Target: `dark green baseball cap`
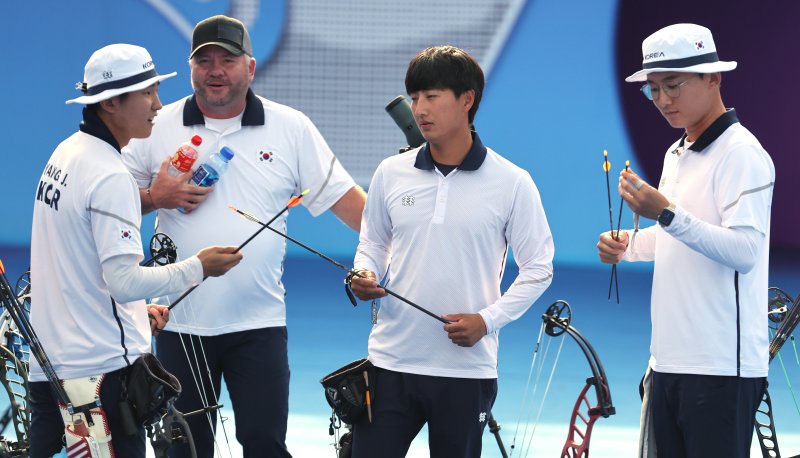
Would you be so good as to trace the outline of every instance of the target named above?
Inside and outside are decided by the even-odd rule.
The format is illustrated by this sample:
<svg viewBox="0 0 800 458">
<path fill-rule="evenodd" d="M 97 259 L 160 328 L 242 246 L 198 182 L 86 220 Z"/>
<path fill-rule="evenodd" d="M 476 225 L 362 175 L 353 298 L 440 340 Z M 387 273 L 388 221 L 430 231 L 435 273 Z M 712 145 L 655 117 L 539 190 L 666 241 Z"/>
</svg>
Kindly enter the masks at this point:
<svg viewBox="0 0 800 458">
<path fill-rule="evenodd" d="M 217 45 L 237 56 L 244 54 L 252 57 L 252 51 L 249 33 L 243 23 L 237 19 L 221 15 L 216 15 L 203 20 L 196 25 L 193 31 L 191 53 L 189 57 L 191 59 L 198 50 L 203 47 L 209 45 Z"/>
</svg>

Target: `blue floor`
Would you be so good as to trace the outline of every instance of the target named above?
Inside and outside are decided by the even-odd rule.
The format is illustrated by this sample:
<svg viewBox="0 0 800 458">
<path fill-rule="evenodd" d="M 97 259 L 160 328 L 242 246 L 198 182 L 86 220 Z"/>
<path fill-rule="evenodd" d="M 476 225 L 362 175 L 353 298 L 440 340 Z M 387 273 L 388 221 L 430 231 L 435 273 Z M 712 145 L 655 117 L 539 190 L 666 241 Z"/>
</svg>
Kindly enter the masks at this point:
<svg viewBox="0 0 800 458">
<path fill-rule="evenodd" d="M 602 454 L 602 450 L 616 447 L 614 429 L 627 430 L 626 442 L 635 441 L 632 431 L 639 427 L 639 406 L 638 384 L 647 362 L 650 326 L 648 305 L 652 274 L 651 269 L 622 264 L 619 270 L 621 304 L 606 300 L 609 276 L 608 266 L 584 267 L 556 266 L 553 284 L 539 301 L 519 320 L 505 327 L 500 334 L 499 392 L 493 413 L 503 427 L 501 435 L 507 446 L 513 441 L 518 419 L 526 420 L 528 413 L 520 410 L 534 346 L 541 323 L 541 315 L 552 301 L 563 298 L 573 306 L 573 324 L 593 345 L 604 365 L 617 414 L 597 421 L 592 448 L 594 456 L 615 456 L 611 453 Z M 315 257 L 295 257 L 287 260 L 285 277 L 291 372 L 290 415 L 326 418 L 330 413 L 318 382 L 322 376 L 352 360 L 365 356 L 367 339 L 371 326 L 369 304 L 361 303 L 354 309 L 343 292 L 343 271 Z M 541 424 L 558 425 L 555 437 L 548 435 L 534 436 L 534 442 L 563 443 L 570 412 L 577 396 L 590 372 L 585 359 L 575 343 L 568 339 L 564 346 L 540 420 Z M 779 438 L 782 433 L 797 435 L 800 431 L 797 411 L 778 361 L 771 366 L 770 386 Z M 800 264 L 793 261 L 796 253 L 773 254 L 770 283 L 794 295 L 800 293 Z M 28 249 L 2 247 L 0 253 L 12 284 L 27 266 Z M 800 387 L 800 372 L 787 345 L 784 352 L 791 380 Z M 322 444 L 328 444 L 327 422 L 319 421 L 319 431 L 305 431 L 304 435 L 312 434 Z M 500 456 L 487 429 L 484 439 L 485 456 Z M 509 266 L 505 280 L 506 286 L 516 274 L 514 266 Z M 549 338 L 553 341 L 548 355 L 554 355 L 559 339 Z M 548 380 L 546 372 L 541 383 L 539 394 Z M 799 449 L 786 451 L 787 456 L 800 453 Z M 413 298 L 424 306 L 425 298 Z M 348 265 L 350 259 L 338 259 Z"/>
</svg>

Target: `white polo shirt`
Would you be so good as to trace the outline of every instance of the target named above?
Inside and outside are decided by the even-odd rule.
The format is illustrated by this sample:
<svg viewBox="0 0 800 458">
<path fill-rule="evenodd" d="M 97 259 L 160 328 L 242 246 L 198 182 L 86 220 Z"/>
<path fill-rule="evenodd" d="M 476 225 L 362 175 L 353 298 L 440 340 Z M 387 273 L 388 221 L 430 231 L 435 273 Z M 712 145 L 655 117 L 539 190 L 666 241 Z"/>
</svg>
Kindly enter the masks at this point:
<svg viewBox="0 0 800 458">
<path fill-rule="evenodd" d="M 522 315 L 540 296 L 552 281 L 553 241 L 537 188 L 528 173 L 484 146 L 475 133 L 472 148 L 461 165 L 444 177 L 434 166 L 427 146 L 385 159 L 376 170 L 369 190 L 354 267 L 374 271 L 379 278 L 386 274 L 385 286 L 438 315 L 457 313 L 480 313 L 487 325 L 488 334 L 471 348 L 459 347 L 449 340 L 441 322 L 390 296 L 382 299 L 378 320 L 369 337 L 369 359 L 378 367 L 406 373 L 463 378 L 497 378 L 498 329 Z M 519 274 L 507 292 L 501 296 L 500 285 L 509 245 L 519 266 Z"/>
<path fill-rule="evenodd" d="M 687 149 L 683 147 L 685 137 L 671 146 L 666 154 L 658 190 L 677 206 L 672 223 L 664 229 L 657 225 L 638 235 L 633 253 L 630 245 L 626 258 L 632 260 L 655 259 L 651 307 L 652 333 L 650 366 L 657 372 L 752 377 L 766 377 L 768 370 L 767 298 L 770 215 L 775 171 L 770 157 L 754 136 L 739 123 L 734 110 L 730 110 L 718 119 Z M 740 272 L 731 266 L 713 259 L 700 248 L 725 243 L 721 240 L 697 240 L 699 232 L 709 225 L 725 228 L 750 228 L 761 234 L 754 267 L 747 272 Z M 737 250 L 732 246 L 716 246 L 718 250 Z"/>
<path fill-rule="evenodd" d="M 257 96 L 248 90 L 247 104 L 240 121 L 207 123 L 192 96 L 166 106 L 160 111 L 151 138 L 132 141 L 123 151 L 123 160 L 141 187 L 148 187 L 164 159 L 171 156 L 180 144 L 198 134 L 203 139 L 195 169 L 212 154 L 227 146 L 235 153 L 229 167 L 205 202 L 188 215 L 175 210 L 158 209 L 158 230 L 170 236 L 178 246 L 178 258 L 183 259 L 210 245 L 239 245 L 252 235 L 259 227 L 226 208 L 229 203 L 267 222 L 286 206 L 292 195 L 311 189 L 302 202 L 315 217 L 335 204 L 355 183 L 336 158 L 312 122 L 301 112 Z M 286 243 L 281 236 L 265 231 L 245 247 L 243 261 L 222 277 L 208 279 L 172 310 L 167 330 L 203 335 L 213 335 L 260 328 L 285 325 L 284 287 L 281 282 Z M 270 225 L 285 233 L 287 213 Z M 178 295 L 157 299 L 164 303 L 175 301 Z"/>
<path fill-rule="evenodd" d="M 65 379 L 97 375 L 122 368 L 150 349 L 150 327 L 144 300 L 118 304 L 111 298 L 102 275 L 101 262 L 118 255 L 133 255 L 143 259 L 139 229 L 141 213 L 136 183 L 123 164 L 114 139 L 96 115 L 85 111 L 81 129 L 60 144 L 49 159 L 37 187 L 33 215 L 31 250 L 31 323 L 59 377 Z M 30 381 L 46 381 L 44 374 L 36 361 L 31 358 Z"/>
</svg>

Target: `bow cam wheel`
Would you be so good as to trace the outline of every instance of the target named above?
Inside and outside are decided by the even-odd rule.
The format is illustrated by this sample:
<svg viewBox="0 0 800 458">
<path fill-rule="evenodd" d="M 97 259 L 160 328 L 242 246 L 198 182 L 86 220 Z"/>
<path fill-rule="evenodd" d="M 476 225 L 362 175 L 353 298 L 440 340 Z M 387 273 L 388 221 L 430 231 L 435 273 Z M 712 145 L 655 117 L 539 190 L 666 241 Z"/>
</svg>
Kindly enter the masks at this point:
<svg viewBox="0 0 800 458">
<path fill-rule="evenodd" d="M 30 313 L 30 296 L 31 286 L 30 275 L 30 271 L 25 271 L 18 279 L 15 286 L 16 294 L 18 299 L 23 306 L 26 311 Z"/>
<path fill-rule="evenodd" d="M 563 334 L 570 325 L 571 321 L 571 307 L 566 301 L 558 300 L 549 306 L 542 318 L 546 324 L 545 331 L 547 335 L 555 337 Z"/>
<path fill-rule="evenodd" d="M 174 263 L 177 258 L 177 248 L 171 238 L 165 234 L 161 233 L 155 233 L 151 239 L 150 244 L 150 253 L 154 263 L 158 265 L 162 266 Z"/>
<path fill-rule="evenodd" d="M 793 297 L 781 289 L 776 287 L 767 288 L 769 292 L 768 308 L 769 327 L 773 330 L 777 330 L 795 301 Z"/>
</svg>

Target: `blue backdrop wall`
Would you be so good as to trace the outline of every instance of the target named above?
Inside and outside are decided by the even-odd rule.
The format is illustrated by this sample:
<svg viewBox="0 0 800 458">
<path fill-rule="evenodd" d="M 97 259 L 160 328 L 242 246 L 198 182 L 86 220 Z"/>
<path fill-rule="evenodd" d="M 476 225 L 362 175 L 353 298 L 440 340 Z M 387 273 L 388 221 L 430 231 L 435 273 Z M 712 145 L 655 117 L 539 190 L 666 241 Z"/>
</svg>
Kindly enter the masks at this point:
<svg viewBox="0 0 800 458">
<path fill-rule="evenodd" d="M 76 3 L 53 1 L 3 2 L 0 11 L 9 20 L 7 38 L 0 44 L 7 63 L 3 79 L 7 104 L 0 117 L 6 130 L 4 164 L 0 169 L 0 208 L 4 217 L 0 230 L 0 246 L 25 246 L 29 243 L 32 202 L 40 173 L 54 147 L 77 128 L 81 108 L 63 101 L 75 96 L 74 83 L 82 79 L 84 63 L 95 49 L 113 42 L 137 43 L 148 48 L 161 72 L 178 71 L 178 76 L 164 83 L 160 93 L 165 104 L 190 93 L 187 59 L 192 24 L 210 14 L 225 13 L 242 17 L 249 26 L 259 67 L 255 87 L 263 95 L 300 108 L 312 118 L 359 182 L 366 186 L 377 162 L 403 145 L 404 138 L 383 111 L 383 105 L 401 92 L 405 66 L 416 51 L 430 45 L 445 43 L 459 44 L 477 55 L 488 72 L 487 87 L 475 125 L 486 143 L 530 172 L 540 189 L 555 239 L 557 262 L 596 264 L 596 235 L 609 227 L 601 151 L 608 148 L 614 172 L 628 159 L 652 181 L 657 180 L 664 149 L 681 133 L 671 128 L 633 86 L 620 81 L 640 66 L 640 42 L 646 35 L 671 22 L 692 21 L 712 27 L 722 59 L 739 61 L 739 69 L 725 75 L 723 93 L 771 153 L 778 171 L 773 212 L 773 243 L 776 249 L 797 248 L 796 177 L 800 169 L 791 132 L 795 120 L 789 111 L 799 100 L 789 79 L 798 63 L 784 54 L 789 43 L 799 43 L 798 31 L 787 18 L 798 17 L 800 6 L 797 2 L 735 3 L 713 0 L 701 8 L 681 0 L 665 15 L 663 5 L 647 2 L 604 0 L 512 0 L 488 2 L 438 2 L 421 16 L 423 2 L 355 1 L 336 6 L 321 0 L 276 1 L 212 1 L 120 0 L 112 3 L 92 0 Z M 291 216 L 289 232 L 345 260 L 351 257 L 357 238 L 331 215 L 313 219 L 302 209 Z M 151 234 L 152 218 L 146 218 L 144 232 Z M 630 223 L 630 212 L 625 209 L 623 225 Z M 368 81 L 371 98 L 362 96 Z"/>
</svg>

